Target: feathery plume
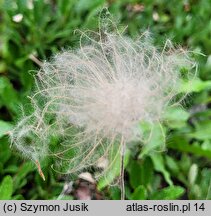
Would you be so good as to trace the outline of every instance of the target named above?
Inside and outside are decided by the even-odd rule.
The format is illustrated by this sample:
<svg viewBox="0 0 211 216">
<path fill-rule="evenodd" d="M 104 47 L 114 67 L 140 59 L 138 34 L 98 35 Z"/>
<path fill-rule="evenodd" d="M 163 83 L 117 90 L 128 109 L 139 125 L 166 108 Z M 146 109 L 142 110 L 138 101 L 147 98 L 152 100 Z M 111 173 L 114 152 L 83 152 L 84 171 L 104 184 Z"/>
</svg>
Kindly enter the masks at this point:
<svg viewBox="0 0 211 216">
<path fill-rule="evenodd" d="M 56 165 L 61 172 L 70 173 L 79 172 L 92 166 L 96 167 L 103 159 L 107 161 L 107 170 L 113 166 L 117 158 L 122 161 L 116 169 L 123 171 L 123 158 L 125 150 L 129 145 L 131 141 L 138 141 L 142 139 L 143 133 L 139 126 L 140 122 L 147 122 L 151 124 L 161 121 L 166 108 L 174 102 L 177 94 L 181 79 L 179 70 L 184 67 L 190 67 L 194 65 L 187 52 L 181 49 L 175 49 L 168 40 L 161 51 L 153 45 L 147 31 L 138 40 L 133 40 L 117 32 L 113 33 L 105 32 L 96 34 L 99 40 L 82 33 L 82 37 L 88 38 L 89 42 L 85 45 L 81 45 L 79 49 L 64 51 L 58 54 L 49 62 L 45 62 L 36 77 L 37 88 L 31 99 L 34 110 L 32 114 L 23 118 L 17 125 L 11 134 L 11 141 L 25 156 L 32 159 L 37 165 L 42 174 L 39 161 L 48 156 L 56 158 Z M 52 144 L 52 137 L 59 137 L 58 145 Z"/>
</svg>

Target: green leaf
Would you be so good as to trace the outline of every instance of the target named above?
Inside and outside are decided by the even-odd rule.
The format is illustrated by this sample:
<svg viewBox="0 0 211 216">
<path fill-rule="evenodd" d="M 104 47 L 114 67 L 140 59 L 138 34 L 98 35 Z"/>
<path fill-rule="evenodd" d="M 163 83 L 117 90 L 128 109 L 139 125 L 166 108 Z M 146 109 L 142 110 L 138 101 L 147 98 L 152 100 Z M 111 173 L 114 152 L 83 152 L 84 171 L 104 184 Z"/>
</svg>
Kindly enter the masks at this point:
<svg viewBox="0 0 211 216">
<path fill-rule="evenodd" d="M 140 185 L 145 185 L 143 186 L 147 187 L 152 183 L 153 179 L 153 165 L 151 160 L 150 157 L 147 157 L 142 160 L 137 161 L 133 160 L 131 160 L 127 168 L 127 170 L 129 173 L 129 177 L 130 185 L 135 189 Z"/>
<path fill-rule="evenodd" d="M 195 131 L 187 135 L 189 136 L 189 137 L 198 139 L 202 140 L 211 139 L 211 122 L 210 120 L 206 120 L 201 122 L 197 124 L 196 123 L 196 127 Z"/>
<path fill-rule="evenodd" d="M 210 90 L 211 88 L 211 81 L 203 81 L 199 79 L 194 79 L 196 80 L 191 80 L 187 82 L 184 82 L 181 87 L 180 91 L 185 93 L 196 92 L 200 92 L 204 90 Z"/>
<path fill-rule="evenodd" d="M 2 104 L 3 104 L 12 111 L 15 112 L 17 112 L 17 109 L 18 97 L 17 93 L 13 87 L 10 81 L 7 77 L 0 77 L 0 99 Z"/>
<path fill-rule="evenodd" d="M 190 185 L 194 185 L 195 182 L 198 174 L 198 168 L 197 164 L 192 164 L 192 166 L 191 166 L 188 174 L 188 178 Z"/>
<path fill-rule="evenodd" d="M 183 188 L 179 186 L 171 186 L 167 187 L 161 190 L 157 191 L 152 195 L 151 199 L 154 200 L 174 200 L 179 198 L 183 195 L 185 191 L 184 188 Z"/>
<path fill-rule="evenodd" d="M 31 172 L 34 171 L 34 167 L 33 167 L 31 162 L 27 162 L 23 164 L 18 171 L 15 177 L 14 178 L 14 188 L 15 190 L 19 188 L 24 186 L 27 182 L 25 177 Z"/>
<path fill-rule="evenodd" d="M 202 192 L 202 196 L 199 198 L 202 199 L 211 200 L 211 169 L 204 168 L 204 170 L 203 168 L 201 172 L 200 187 Z"/>
<path fill-rule="evenodd" d="M 97 186 L 98 190 L 101 190 L 113 182 L 116 177 L 120 175 L 120 171 L 121 161 L 120 154 L 118 153 L 116 153 L 112 155 L 113 159 L 113 160 L 111 168 L 106 171 L 105 175 L 101 177 L 99 181 Z M 130 154 L 131 153 L 127 150 L 126 149 L 124 160 L 124 167 L 126 167 L 127 166 Z M 115 148 L 114 149 L 115 151 Z M 117 154 L 119 155 L 116 155 Z M 111 160 L 112 162 L 112 159 Z"/>
<path fill-rule="evenodd" d="M 131 160 L 131 161 L 128 168 L 129 174 L 130 185 L 135 189 L 136 188 L 141 184 L 141 168 L 142 164 L 137 162 L 138 161 Z"/>
<path fill-rule="evenodd" d="M 10 149 L 7 137 L 4 137 L 0 139 L 0 162 L 4 163 L 3 164 L 7 162 L 11 155 L 11 149 Z M 5 168 L 4 171 L 5 173 Z"/>
<path fill-rule="evenodd" d="M 94 0 L 90 1 L 84 0 L 79 0 L 78 2 L 77 0 L 76 9 L 78 12 L 83 12 L 84 10 L 88 10 L 92 11 L 92 9 L 93 9 L 99 5 L 100 5 L 104 4 L 105 0 Z"/>
<path fill-rule="evenodd" d="M 12 124 L 11 123 L 0 120 L 0 138 L 7 134 L 12 128 Z"/>
<path fill-rule="evenodd" d="M 14 196 L 13 195 L 12 200 L 24 200 L 24 199 L 23 195 L 19 194 Z"/>
<path fill-rule="evenodd" d="M 112 199 L 113 200 L 120 200 L 121 196 L 121 192 L 119 187 L 117 186 L 112 186 L 112 187 L 110 191 L 110 196 Z M 126 188 L 127 190 L 127 186 L 125 189 L 125 195 L 127 196 L 127 192 L 126 194 L 127 191 Z"/>
<path fill-rule="evenodd" d="M 141 165 L 141 184 L 145 186 L 146 187 L 150 186 L 153 181 L 153 173 L 154 173 L 152 160 L 151 159 L 150 157 L 146 157 Z"/>
<path fill-rule="evenodd" d="M 0 185 L 0 200 L 7 200 L 11 199 L 11 198 L 13 191 L 13 181 L 11 176 L 8 176 L 4 177 L 4 178 L 1 184 Z"/>
<path fill-rule="evenodd" d="M 142 122 L 141 124 L 140 122 L 140 129 L 142 133 L 143 137 L 143 139 L 142 141 L 144 144 L 143 148 L 139 156 L 139 158 L 144 158 L 142 157 L 149 154 L 154 150 L 163 150 L 165 145 L 165 133 L 164 129 L 160 123 L 152 125 L 146 122 Z"/>
<path fill-rule="evenodd" d="M 133 200 L 145 200 L 147 195 L 147 192 L 144 186 L 143 185 L 139 185 L 141 186 L 137 187 L 131 197 Z"/>
<path fill-rule="evenodd" d="M 63 195 L 65 196 L 56 197 L 52 200 L 73 200 L 74 198 L 74 197 L 67 195 Z"/>
<path fill-rule="evenodd" d="M 167 167 L 175 174 L 178 175 L 180 170 L 179 167 L 178 163 L 177 162 L 174 158 L 167 155 L 165 157 Z"/>
<path fill-rule="evenodd" d="M 195 145 L 191 145 L 186 138 L 186 137 L 178 135 L 174 135 L 176 136 L 172 136 L 168 143 L 168 147 L 172 149 L 178 150 L 182 152 L 195 154 L 196 156 L 200 156 L 204 157 L 211 158 L 211 150 L 205 149 L 203 149 L 201 145 L 196 143 Z"/>
<path fill-rule="evenodd" d="M 173 185 L 173 183 L 170 177 L 170 173 L 166 170 L 163 157 L 160 153 L 156 153 L 158 154 L 154 154 L 150 156 L 154 165 L 154 169 L 158 172 L 161 172 L 163 175 L 166 181 L 169 185 Z"/>
<path fill-rule="evenodd" d="M 169 107 L 166 111 L 164 115 L 165 120 L 169 127 L 174 128 L 180 128 L 185 126 L 187 121 L 190 116 L 190 114 L 181 107 Z"/>
</svg>

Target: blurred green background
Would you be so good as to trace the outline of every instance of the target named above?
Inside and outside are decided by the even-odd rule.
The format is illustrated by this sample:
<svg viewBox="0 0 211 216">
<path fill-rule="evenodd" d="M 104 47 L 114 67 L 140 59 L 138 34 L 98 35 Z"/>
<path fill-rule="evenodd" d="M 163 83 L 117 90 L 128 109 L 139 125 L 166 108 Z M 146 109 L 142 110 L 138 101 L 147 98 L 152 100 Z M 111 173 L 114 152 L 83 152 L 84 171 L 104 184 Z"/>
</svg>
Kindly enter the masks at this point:
<svg viewBox="0 0 211 216">
<path fill-rule="evenodd" d="M 79 44 L 78 37 L 73 31 L 77 29 L 83 30 L 90 29 L 95 31 L 98 27 L 98 13 L 106 6 L 120 26 L 127 26 L 126 34 L 135 37 L 148 28 L 154 35 L 154 43 L 162 46 L 165 39 L 170 38 L 174 44 L 178 44 L 197 53 L 203 53 L 204 55 L 193 55 L 199 65 L 197 79 L 189 86 L 185 86 L 183 91 L 189 95 L 184 103 L 184 109 L 179 108 L 171 109 L 166 113 L 166 120 L 164 124 L 167 139 L 165 152 L 147 151 L 143 153 L 140 149 L 136 149 L 134 154 L 130 154 L 126 168 L 126 199 L 211 199 L 211 90 L 211 0 L 126 0 L 0 0 L 0 199 L 54 199 L 61 198 L 60 194 L 67 179 L 57 174 L 50 169 L 47 163 L 43 170 L 46 177 L 46 182 L 41 179 L 35 166 L 29 161 L 25 159 L 11 147 L 7 134 L 12 128 L 20 114 L 20 105 L 28 103 L 27 98 L 33 87 L 34 81 L 33 76 L 39 68 L 33 59 L 35 57 L 42 61 L 49 59 L 51 55 L 65 48 L 76 48 Z M 103 199 L 120 199 L 120 192 L 117 186 L 109 186 L 102 178 L 93 189 L 99 191 Z M 162 141 L 156 132 L 151 145 L 157 145 Z M 74 195 L 67 194 L 61 199 L 76 199 Z M 116 177 L 115 171 L 112 178 Z"/>
</svg>

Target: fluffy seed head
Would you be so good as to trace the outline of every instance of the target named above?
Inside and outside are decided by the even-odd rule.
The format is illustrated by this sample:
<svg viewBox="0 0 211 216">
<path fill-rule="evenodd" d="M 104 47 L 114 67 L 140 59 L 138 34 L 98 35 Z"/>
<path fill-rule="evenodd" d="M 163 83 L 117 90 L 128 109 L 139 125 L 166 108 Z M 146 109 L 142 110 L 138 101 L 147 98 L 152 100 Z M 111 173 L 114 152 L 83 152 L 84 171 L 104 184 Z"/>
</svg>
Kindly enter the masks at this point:
<svg viewBox="0 0 211 216">
<path fill-rule="evenodd" d="M 179 87 L 181 78 L 179 71 L 181 67 L 194 66 L 187 53 L 183 49 L 174 49 L 168 40 L 162 50 L 157 49 L 151 42 L 151 38 L 145 32 L 139 39 L 135 41 L 118 33 L 105 33 L 99 35 L 100 40 L 95 40 L 85 35 L 89 39 L 89 43 L 74 51 L 70 50 L 59 53 L 49 62 L 45 62 L 42 68 L 36 77 L 37 89 L 31 98 L 34 110 L 31 116 L 24 117 L 18 124 L 11 135 L 12 141 L 24 154 L 35 160 L 37 160 L 47 155 L 56 156 L 58 165 L 62 161 L 68 164 L 68 172 L 79 170 L 91 165 L 95 165 L 103 158 L 108 158 L 109 152 L 113 151 L 120 152 L 117 141 L 123 139 L 127 143 L 133 140 L 139 140 L 142 136 L 142 132 L 139 127 L 140 122 L 146 122 L 153 123 L 162 120 L 162 116 L 169 104 L 173 103 Z M 56 149 L 51 147 L 52 135 L 63 137 Z M 27 143 L 30 139 L 31 144 Z"/>
</svg>

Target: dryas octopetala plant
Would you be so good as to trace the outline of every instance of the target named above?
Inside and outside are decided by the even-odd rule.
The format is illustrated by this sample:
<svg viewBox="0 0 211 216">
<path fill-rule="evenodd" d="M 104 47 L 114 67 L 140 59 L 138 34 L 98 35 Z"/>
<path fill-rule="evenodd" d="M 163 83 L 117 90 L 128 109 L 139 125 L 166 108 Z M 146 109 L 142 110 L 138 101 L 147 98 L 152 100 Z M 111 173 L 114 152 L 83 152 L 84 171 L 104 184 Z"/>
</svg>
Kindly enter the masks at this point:
<svg viewBox="0 0 211 216">
<path fill-rule="evenodd" d="M 85 45 L 81 45 L 79 49 L 63 51 L 54 56 L 51 61 L 45 62 L 36 77 L 36 90 L 30 98 L 33 108 L 31 115 L 24 116 L 18 123 L 11 133 L 11 140 L 13 145 L 36 164 L 42 177 L 44 178 L 40 165 L 42 160 L 47 157 L 54 157 L 56 162 L 53 168 L 63 173 L 72 173 L 81 172 L 92 167 L 98 167 L 96 174 L 103 175 L 111 169 L 119 169 L 121 177 L 122 198 L 124 198 L 124 168 L 123 163 L 125 151 L 132 141 L 140 141 L 144 133 L 139 126 L 142 121 L 152 124 L 162 121 L 162 117 L 167 107 L 175 103 L 175 98 L 177 94 L 181 79 L 180 70 L 183 66 L 191 68 L 194 64 L 186 51 L 174 48 L 169 41 L 166 42 L 164 48 L 160 50 L 152 44 L 149 34 L 145 33 L 136 41 L 117 32 L 103 32 L 95 33 L 99 38 L 81 34 L 90 41 Z M 51 138 L 58 137 L 57 142 Z M 115 163 L 118 159 L 121 163 Z"/>
</svg>

